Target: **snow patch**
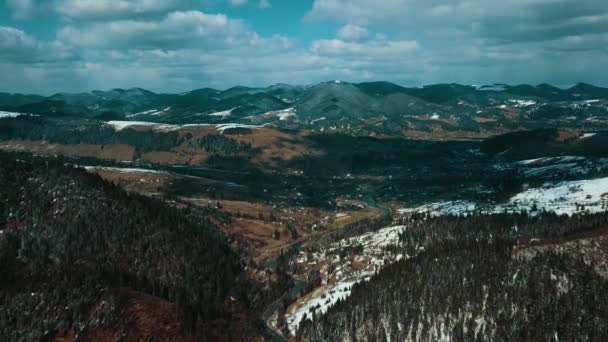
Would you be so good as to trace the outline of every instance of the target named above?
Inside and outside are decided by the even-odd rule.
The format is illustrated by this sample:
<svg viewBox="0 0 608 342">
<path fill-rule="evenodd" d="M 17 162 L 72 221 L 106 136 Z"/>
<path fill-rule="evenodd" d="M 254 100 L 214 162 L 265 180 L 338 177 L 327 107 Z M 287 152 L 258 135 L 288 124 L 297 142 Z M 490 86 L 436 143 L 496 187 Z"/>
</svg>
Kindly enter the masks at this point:
<svg viewBox="0 0 608 342">
<path fill-rule="evenodd" d="M 326 260 L 336 268 L 332 274 L 338 279 L 335 283 L 322 285 L 311 293 L 297 300 L 295 305 L 292 305 L 286 314 L 286 321 L 290 331 L 293 335 L 304 318 L 311 319 L 313 310 L 317 317 L 323 314 L 340 299 L 345 299 L 350 296 L 352 287 L 356 283 L 369 280 L 374 273 L 389 263 L 403 259 L 405 256 L 401 254 L 395 255 L 387 251 L 386 247 L 399 244 L 399 234 L 407 227 L 403 226 L 391 226 L 333 243 L 325 251 L 315 252 L 309 264 L 314 264 L 318 260 Z M 346 247 L 360 246 L 363 250 L 355 256 L 343 258 L 339 258 L 339 251 Z M 296 262 L 305 264 L 308 260 L 305 252 L 301 252 Z M 363 265 L 364 269 L 357 269 L 352 266 L 354 261 Z M 322 273 L 327 272 L 327 265 L 322 268 Z M 327 275 L 321 277 L 328 279 Z"/>
<path fill-rule="evenodd" d="M 608 206 L 608 178 L 573 181 L 565 181 L 554 183 L 547 183 L 543 186 L 538 188 L 530 188 L 512 197 L 507 202 L 491 206 L 484 206 L 468 201 L 444 201 L 431 203 L 416 207 L 399 209 L 399 213 L 403 215 L 415 213 L 428 213 L 432 216 L 453 215 L 467 215 L 475 212 L 484 213 L 495 213 L 528 211 L 532 215 L 543 211 L 552 212 L 560 215 L 564 214 L 569 215 L 582 212 L 596 213 L 605 211 Z"/>
<path fill-rule="evenodd" d="M 39 116 L 39 115 L 27 113 L 12 112 L 0 111 L 0 118 L 15 118 L 21 116 Z"/>
<path fill-rule="evenodd" d="M 222 117 L 220 118 L 224 119 L 232 115 L 232 112 L 239 107 L 235 107 L 233 108 L 228 110 L 212 113 L 207 115 L 209 116 Z"/>
<path fill-rule="evenodd" d="M 264 118 L 270 118 L 275 117 L 279 118 L 280 121 L 285 121 L 291 118 L 293 118 L 297 117 L 296 109 L 292 107 L 281 110 L 271 111 L 261 114 L 260 116 Z"/>
<path fill-rule="evenodd" d="M 540 188 L 531 188 L 512 197 L 508 203 L 497 206 L 494 211 L 501 212 L 505 210 L 510 211 L 518 211 L 524 209 L 529 210 L 534 206 L 540 211 L 552 211 L 558 214 L 564 214 L 571 215 L 582 210 L 592 212 L 603 212 L 608 202 L 608 178 L 595 179 L 575 181 L 566 181 L 555 183 L 548 183 Z"/>
<path fill-rule="evenodd" d="M 536 103 L 536 102 L 532 100 L 525 100 L 513 99 L 509 99 L 508 101 L 513 104 L 514 104 L 514 106 L 519 108 L 532 106 L 537 104 Z"/>
<path fill-rule="evenodd" d="M 172 131 L 177 130 L 181 127 L 177 125 L 162 124 L 142 121 L 109 121 L 105 124 L 112 126 L 115 130 L 119 131 L 129 127 L 144 126 L 151 127 L 158 130 L 167 131 Z"/>
<path fill-rule="evenodd" d="M 295 336 L 299 324 L 305 319 L 312 319 L 314 310 L 315 317 L 318 317 L 326 313 L 328 309 L 334 305 L 340 300 L 344 300 L 350 296 L 352 287 L 356 282 L 354 281 L 348 281 L 350 282 L 339 283 L 334 286 L 326 287 L 318 289 L 312 293 L 312 297 L 301 306 L 297 310 L 287 317 L 286 321 L 291 334 Z"/>
<path fill-rule="evenodd" d="M 584 139 L 592 137 L 596 135 L 598 133 L 584 133 L 581 137 L 581 139 Z"/>
<path fill-rule="evenodd" d="M 234 123 L 227 123 L 225 124 L 220 124 L 216 125 L 216 129 L 222 133 L 227 129 L 238 128 L 247 128 L 252 129 L 261 128 L 265 126 L 254 125 L 250 125 Z"/>
<path fill-rule="evenodd" d="M 135 117 L 144 115 L 157 116 L 163 115 L 167 113 L 167 112 L 171 110 L 171 107 L 166 107 L 165 109 L 161 110 L 156 109 L 148 110 L 132 114 L 126 115 L 127 118 Z"/>
<path fill-rule="evenodd" d="M 439 201 L 441 202 L 436 202 L 422 205 L 417 207 L 411 208 L 402 208 L 397 211 L 402 215 L 417 213 L 427 213 L 433 216 L 453 215 L 457 215 L 469 213 L 476 211 L 477 207 L 477 204 L 469 201 Z"/>
<path fill-rule="evenodd" d="M 317 119 L 311 120 L 310 124 L 312 125 L 316 123 L 317 122 L 321 121 L 326 120 L 326 117 L 322 117 Z"/>
<path fill-rule="evenodd" d="M 158 174 L 168 174 L 168 172 L 156 170 L 137 168 L 126 168 L 112 167 L 90 166 L 85 166 L 84 168 L 88 171 L 100 171 L 98 170 L 107 171 L 113 171 L 123 173 L 137 173 Z"/>
</svg>

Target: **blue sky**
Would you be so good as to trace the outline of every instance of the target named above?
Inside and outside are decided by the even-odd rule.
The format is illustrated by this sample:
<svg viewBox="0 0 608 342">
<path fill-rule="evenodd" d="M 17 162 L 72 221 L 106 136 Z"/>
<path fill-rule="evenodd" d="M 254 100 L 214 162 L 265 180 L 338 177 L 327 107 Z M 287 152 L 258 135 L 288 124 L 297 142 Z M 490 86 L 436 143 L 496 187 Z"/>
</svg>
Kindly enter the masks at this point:
<svg viewBox="0 0 608 342">
<path fill-rule="evenodd" d="M 564 85 L 585 82 L 605 85 L 608 78 L 608 1 L 583 0 L 193 0 L 0 0 L 0 71 L 3 75 L 0 91 L 50 94 L 62 91 L 75 92 L 99 89 L 141 87 L 161 92 L 178 92 L 204 87 L 226 88 L 235 85 L 260 86 L 276 83 L 306 84 L 335 79 L 355 82 L 385 80 L 409 86 L 435 83 L 454 82 L 470 84 L 494 83 L 549 83 Z"/>
</svg>

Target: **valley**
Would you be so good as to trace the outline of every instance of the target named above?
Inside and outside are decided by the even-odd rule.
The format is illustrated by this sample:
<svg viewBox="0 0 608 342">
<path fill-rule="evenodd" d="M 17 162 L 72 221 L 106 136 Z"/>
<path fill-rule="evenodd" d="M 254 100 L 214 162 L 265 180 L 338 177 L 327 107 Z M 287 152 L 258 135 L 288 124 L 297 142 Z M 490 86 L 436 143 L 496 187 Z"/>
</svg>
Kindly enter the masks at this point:
<svg viewBox="0 0 608 342">
<path fill-rule="evenodd" d="M 578 216 L 605 212 L 608 201 L 608 168 L 607 133 L 570 130 L 542 130 L 507 134 L 483 140 L 433 141 L 383 137 L 355 137 L 347 135 L 236 124 L 204 124 L 186 125 L 86 120 L 80 121 L 35 117 L 6 117 L 0 149 L 26 159 L 51 158 L 83 170 L 132 193 L 160 199 L 177 208 L 196 208 L 219 213 L 223 218 L 216 222 L 231 248 L 246 266 L 244 276 L 270 295 L 267 299 L 258 299 L 267 333 L 284 341 L 307 336 L 308 322 L 321 322 L 326 314 L 350 301 L 351 292 L 378 277 L 389 265 L 400 265 L 427 253 L 427 246 L 406 242 L 411 229 L 433 219 L 458 220 L 495 215 L 525 215 L 532 220 L 554 213 Z M 513 228 L 508 239 L 533 241 L 543 235 L 526 235 L 525 229 Z M 527 255 L 547 248 L 532 242 L 528 248 L 518 250 L 517 255 Z M 565 247 L 579 242 L 575 240 L 559 248 L 560 253 L 573 254 L 575 249 Z"/>
<path fill-rule="evenodd" d="M 608 341 L 608 81 L 608 1 L 546 0 L 372 0 L 167 0 L 0 0 L 0 247 L 0 342 L 601 342 Z"/>
</svg>

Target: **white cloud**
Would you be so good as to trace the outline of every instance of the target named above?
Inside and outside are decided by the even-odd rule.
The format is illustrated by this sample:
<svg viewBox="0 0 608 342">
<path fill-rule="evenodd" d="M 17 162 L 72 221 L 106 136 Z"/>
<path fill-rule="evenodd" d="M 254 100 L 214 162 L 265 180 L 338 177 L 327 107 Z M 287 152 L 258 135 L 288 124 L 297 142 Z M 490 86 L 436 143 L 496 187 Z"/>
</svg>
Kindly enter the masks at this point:
<svg viewBox="0 0 608 342">
<path fill-rule="evenodd" d="M 369 35 L 369 31 L 365 28 L 357 25 L 347 24 L 339 29 L 337 34 L 337 38 L 346 41 L 361 41 L 366 39 Z"/>
<path fill-rule="evenodd" d="M 61 14 L 70 18 L 88 20 L 106 20 L 123 19 L 155 14 L 164 13 L 173 10 L 187 8 L 192 5 L 190 0 L 58 0 L 56 4 L 56 10 Z"/>
<path fill-rule="evenodd" d="M 75 58 L 75 54 L 59 42 L 54 42 L 48 43 L 39 41 L 25 32 L 16 28 L 0 26 L 0 62 L 19 64 L 54 63 L 60 63 Z"/>
<path fill-rule="evenodd" d="M 384 41 L 380 40 L 363 43 L 346 41 L 338 39 L 331 40 L 322 40 L 314 41 L 311 49 L 314 53 L 322 55 L 347 55 L 353 58 L 360 59 L 364 58 L 387 59 L 397 58 L 414 53 L 420 48 L 416 41 Z"/>
<path fill-rule="evenodd" d="M 124 20 L 108 22 L 100 22 L 79 26 L 66 26 L 58 34 L 59 40 L 68 44 L 77 46 L 110 49 L 150 49 L 173 50 L 200 47 L 207 49 L 213 49 L 229 47 L 254 41 L 259 38 L 255 33 L 247 31 L 241 21 L 230 19 L 224 14 L 208 14 L 198 11 L 187 11 L 183 12 L 173 12 L 158 20 Z"/>
<path fill-rule="evenodd" d="M 447 15 L 452 12 L 453 8 L 451 6 L 447 5 L 436 5 L 431 8 L 431 13 L 436 16 L 443 16 Z"/>
<path fill-rule="evenodd" d="M 272 7 L 271 2 L 270 4 L 269 0 L 260 0 L 259 3 L 259 8 L 263 9 L 267 9 Z"/>
<path fill-rule="evenodd" d="M 228 0 L 231 5 L 236 7 L 244 5 L 249 1 L 247 0 Z"/>
<path fill-rule="evenodd" d="M 12 16 L 17 19 L 25 19 L 31 17 L 34 12 L 36 8 L 35 4 L 34 4 L 33 0 L 6 0 L 6 4 L 9 10 L 12 12 Z"/>
<path fill-rule="evenodd" d="M 485 0 L 373 0 L 316 0 L 308 17 L 315 20 L 328 20 L 342 25 L 333 38 L 295 44 L 289 36 L 261 36 L 244 22 L 222 14 L 211 14 L 190 10 L 192 1 L 127 0 L 55 0 L 46 4 L 57 4 L 62 17 L 55 41 L 46 42 L 15 28 L 0 27 L 0 73 L 14 91 L 82 91 L 86 89 L 141 86 L 152 90 L 177 92 L 206 86 L 224 88 L 239 84 L 255 86 L 279 82 L 310 83 L 331 79 L 341 79 L 346 81 L 387 80 L 408 85 L 441 82 L 482 83 L 500 82 L 511 83 L 573 83 L 577 81 L 605 84 L 608 72 L 600 67 L 608 57 L 607 2 L 580 2 L 572 8 L 573 0 L 505 0 L 500 2 Z M 252 1 L 260 7 L 264 1 Z M 301 25 L 315 25 L 315 22 L 305 22 Z M 34 14 L 43 11 L 34 7 Z M 225 4 L 225 0 L 210 0 Z"/>
<path fill-rule="evenodd" d="M 472 37 L 482 37 L 495 40 L 501 43 L 508 43 L 522 41 L 540 41 L 560 38 L 574 34 L 591 34 L 608 32 L 608 1 L 552 0 L 506 0 L 500 1 L 478 0 L 376 0 L 372 1 L 362 0 L 315 0 L 307 18 L 322 20 L 330 20 L 344 23 L 391 28 L 414 35 L 421 35 L 437 37 L 437 33 L 448 31 L 465 33 Z"/>
<path fill-rule="evenodd" d="M 324 19 L 334 19 L 343 22 L 347 22 L 359 24 L 368 24 L 389 19 L 392 20 L 401 17 L 410 8 L 408 0 L 376 0 L 372 1 L 366 0 L 315 0 L 309 16 L 313 18 Z"/>
</svg>

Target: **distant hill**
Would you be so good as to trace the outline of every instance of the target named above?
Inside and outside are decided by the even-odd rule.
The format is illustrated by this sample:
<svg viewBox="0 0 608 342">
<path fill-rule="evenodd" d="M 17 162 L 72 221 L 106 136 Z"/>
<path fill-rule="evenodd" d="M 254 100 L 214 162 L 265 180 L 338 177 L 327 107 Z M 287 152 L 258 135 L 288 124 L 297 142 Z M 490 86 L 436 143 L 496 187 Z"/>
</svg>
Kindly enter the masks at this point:
<svg viewBox="0 0 608 342">
<path fill-rule="evenodd" d="M 233 123 L 267 125 L 283 128 L 338 132 L 356 135 L 399 135 L 417 139 L 468 138 L 481 138 L 522 129 L 557 128 L 599 130 L 608 128 L 608 89 L 581 83 L 566 89 L 547 84 L 531 85 L 513 85 L 497 84 L 476 86 L 453 84 L 440 84 L 410 88 L 387 82 L 352 83 L 337 81 L 332 81 L 304 86 L 279 84 L 258 88 L 237 86 L 224 90 L 203 88 L 179 94 L 159 94 L 139 88 L 84 92 L 75 94 L 59 93 L 48 97 L 0 93 L 0 111 L 59 116 L 70 116 L 102 119 L 119 119 L 177 124 L 200 123 Z"/>
</svg>

